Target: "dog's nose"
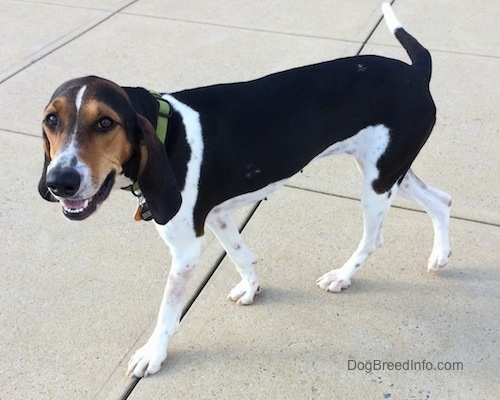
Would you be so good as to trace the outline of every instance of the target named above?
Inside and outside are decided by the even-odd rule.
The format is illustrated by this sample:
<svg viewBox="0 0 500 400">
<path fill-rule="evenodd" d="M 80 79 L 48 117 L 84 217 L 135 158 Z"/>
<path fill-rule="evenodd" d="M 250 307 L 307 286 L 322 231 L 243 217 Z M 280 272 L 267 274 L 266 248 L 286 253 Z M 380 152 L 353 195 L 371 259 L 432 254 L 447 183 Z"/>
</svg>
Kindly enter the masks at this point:
<svg viewBox="0 0 500 400">
<path fill-rule="evenodd" d="M 79 189 L 81 181 L 80 175 L 75 169 L 66 167 L 60 168 L 55 167 L 48 172 L 46 178 L 46 183 L 48 188 L 54 195 L 66 198 L 70 197 L 76 194 Z"/>
</svg>

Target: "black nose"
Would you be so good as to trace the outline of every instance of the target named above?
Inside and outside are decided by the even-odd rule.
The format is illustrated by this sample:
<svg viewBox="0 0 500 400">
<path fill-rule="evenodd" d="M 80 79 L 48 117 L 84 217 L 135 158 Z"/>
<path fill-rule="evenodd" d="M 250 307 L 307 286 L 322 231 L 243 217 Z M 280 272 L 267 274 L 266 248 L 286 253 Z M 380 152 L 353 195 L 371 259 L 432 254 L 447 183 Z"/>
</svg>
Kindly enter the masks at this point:
<svg viewBox="0 0 500 400">
<path fill-rule="evenodd" d="M 50 191 L 55 195 L 66 198 L 75 195 L 79 189 L 81 181 L 80 175 L 75 169 L 67 167 L 60 168 L 56 167 L 49 170 L 46 177 L 46 184 Z"/>
</svg>

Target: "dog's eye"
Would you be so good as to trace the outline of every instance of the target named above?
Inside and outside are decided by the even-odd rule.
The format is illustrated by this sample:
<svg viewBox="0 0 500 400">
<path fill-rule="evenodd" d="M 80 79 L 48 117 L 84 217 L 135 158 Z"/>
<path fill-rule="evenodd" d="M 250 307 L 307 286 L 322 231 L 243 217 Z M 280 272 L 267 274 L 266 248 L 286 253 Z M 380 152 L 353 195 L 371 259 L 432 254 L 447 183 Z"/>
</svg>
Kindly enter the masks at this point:
<svg viewBox="0 0 500 400">
<path fill-rule="evenodd" d="M 47 115 L 44 121 L 49 127 L 54 128 L 58 125 L 59 120 L 57 115 L 53 113 Z"/>
<path fill-rule="evenodd" d="M 107 117 L 104 117 L 98 121 L 96 127 L 97 125 L 97 129 L 104 132 L 109 130 L 114 126 L 114 122 L 111 118 Z"/>
</svg>

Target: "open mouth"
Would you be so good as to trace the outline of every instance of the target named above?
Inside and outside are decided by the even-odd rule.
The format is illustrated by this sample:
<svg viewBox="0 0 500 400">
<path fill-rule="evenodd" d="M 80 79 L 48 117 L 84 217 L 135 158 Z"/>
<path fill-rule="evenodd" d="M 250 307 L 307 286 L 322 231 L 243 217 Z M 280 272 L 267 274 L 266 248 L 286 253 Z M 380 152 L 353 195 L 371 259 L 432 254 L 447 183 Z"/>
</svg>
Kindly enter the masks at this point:
<svg viewBox="0 0 500 400">
<path fill-rule="evenodd" d="M 112 172 L 107 177 L 100 188 L 92 197 L 85 199 L 80 199 L 76 200 L 72 199 L 60 199 L 63 209 L 63 213 L 68 219 L 75 220 L 82 220 L 88 217 L 96 211 L 98 205 L 104 201 L 108 197 L 114 182 L 114 173 Z"/>
</svg>

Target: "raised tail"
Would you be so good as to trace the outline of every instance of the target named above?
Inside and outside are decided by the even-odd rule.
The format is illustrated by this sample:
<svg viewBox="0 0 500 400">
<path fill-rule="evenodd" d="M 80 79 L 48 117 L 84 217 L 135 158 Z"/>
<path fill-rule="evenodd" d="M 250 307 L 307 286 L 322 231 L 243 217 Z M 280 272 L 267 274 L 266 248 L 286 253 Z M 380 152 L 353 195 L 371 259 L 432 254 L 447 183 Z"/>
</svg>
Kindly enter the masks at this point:
<svg viewBox="0 0 500 400">
<path fill-rule="evenodd" d="M 431 56 L 428 50 L 423 47 L 420 43 L 403 28 L 401 23 L 397 18 L 389 3 L 382 3 L 382 10 L 386 24 L 390 30 L 398 40 L 407 52 L 412 62 L 412 66 L 421 73 L 424 78 L 428 81 L 430 81 L 432 70 L 432 63 Z"/>
</svg>

